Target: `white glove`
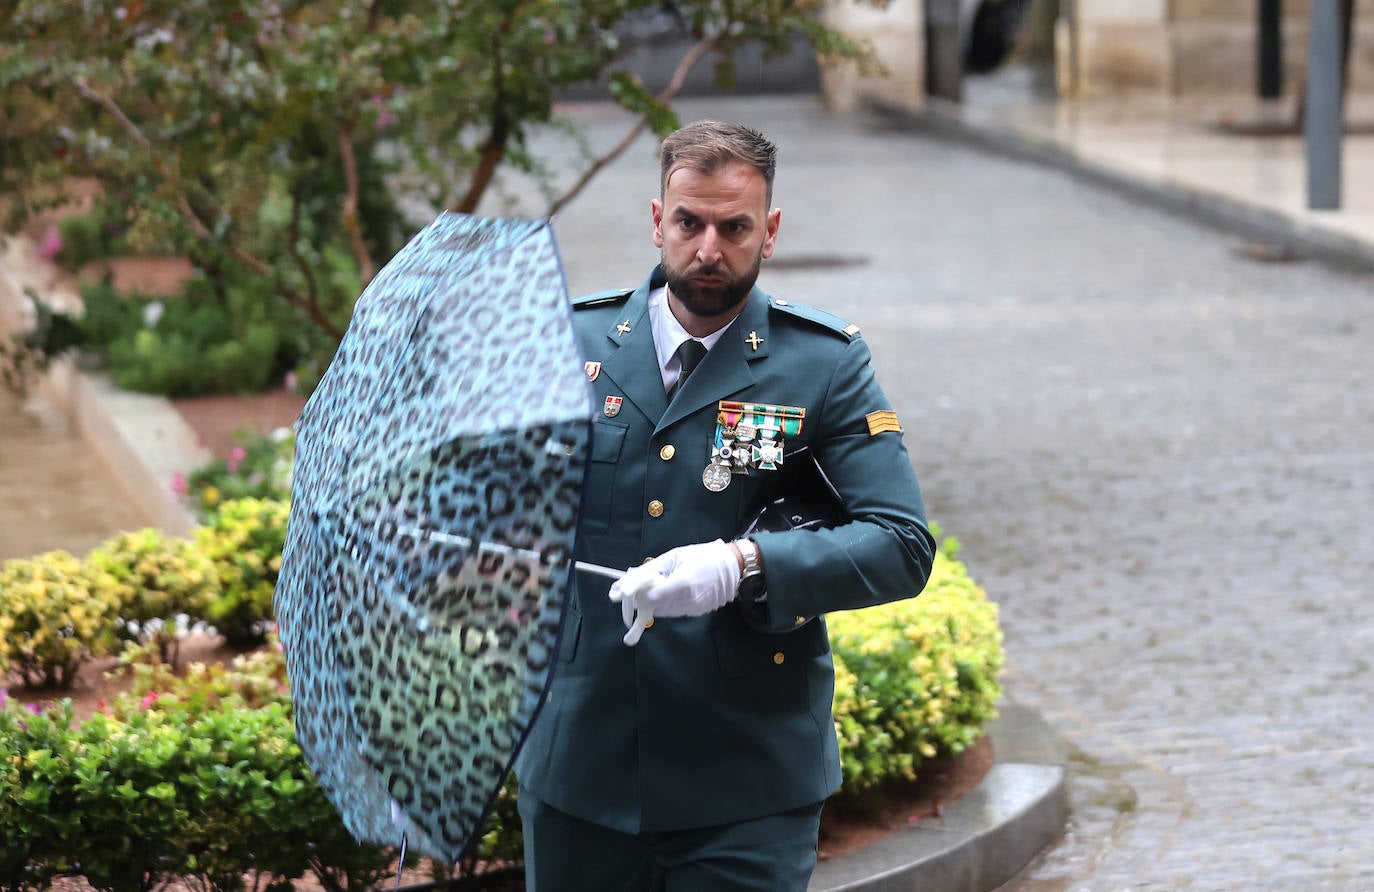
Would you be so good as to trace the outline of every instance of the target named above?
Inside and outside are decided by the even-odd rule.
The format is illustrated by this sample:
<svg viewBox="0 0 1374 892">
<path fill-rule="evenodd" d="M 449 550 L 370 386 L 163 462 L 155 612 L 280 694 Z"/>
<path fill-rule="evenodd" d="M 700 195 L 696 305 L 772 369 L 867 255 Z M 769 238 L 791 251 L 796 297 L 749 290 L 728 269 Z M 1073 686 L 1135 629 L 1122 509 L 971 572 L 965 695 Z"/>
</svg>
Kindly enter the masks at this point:
<svg viewBox="0 0 1374 892">
<path fill-rule="evenodd" d="M 740 559 L 735 548 L 720 539 L 711 542 L 675 548 L 647 563 L 630 569 L 610 587 L 610 599 L 621 604 L 623 619 L 629 630 L 623 641 L 632 647 L 639 639 L 648 621 L 655 617 L 700 616 L 720 608 L 736 597 L 741 576 Z"/>
</svg>

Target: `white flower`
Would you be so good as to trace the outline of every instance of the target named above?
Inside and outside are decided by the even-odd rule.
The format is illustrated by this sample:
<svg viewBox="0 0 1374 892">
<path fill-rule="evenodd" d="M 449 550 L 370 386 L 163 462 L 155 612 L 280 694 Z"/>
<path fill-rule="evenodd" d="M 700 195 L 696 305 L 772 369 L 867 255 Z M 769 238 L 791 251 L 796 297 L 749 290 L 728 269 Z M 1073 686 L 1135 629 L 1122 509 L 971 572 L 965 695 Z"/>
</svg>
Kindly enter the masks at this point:
<svg viewBox="0 0 1374 892">
<path fill-rule="evenodd" d="M 162 316 L 164 312 L 165 308 L 162 302 L 158 301 L 153 301 L 146 305 L 143 310 L 143 320 L 146 327 L 151 328 L 155 327 Z"/>
<path fill-rule="evenodd" d="M 270 436 L 271 440 L 275 443 L 281 443 L 291 436 L 292 432 L 289 427 L 277 427 L 271 431 Z"/>
</svg>

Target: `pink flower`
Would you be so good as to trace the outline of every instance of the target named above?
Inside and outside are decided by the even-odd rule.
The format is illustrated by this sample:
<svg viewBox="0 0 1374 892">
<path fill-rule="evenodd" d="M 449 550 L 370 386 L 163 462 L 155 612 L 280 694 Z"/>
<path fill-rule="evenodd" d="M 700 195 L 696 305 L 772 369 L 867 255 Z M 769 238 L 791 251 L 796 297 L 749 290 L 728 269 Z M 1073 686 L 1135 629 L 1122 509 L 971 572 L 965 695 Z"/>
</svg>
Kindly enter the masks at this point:
<svg viewBox="0 0 1374 892">
<path fill-rule="evenodd" d="M 144 696 L 140 702 L 140 709 L 147 709 L 157 702 L 160 695 L 156 692 L 152 692 Z"/>
<path fill-rule="evenodd" d="M 236 447 L 230 451 L 227 463 L 230 472 L 237 472 L 239 465 L 247 456 L 246 450 L 241 447 Z"/>
<path fill-rule="evenodd" d="M 188 486 L 186 478 L 184 474 L 179 472 L 173 474 L 171 478 L 170 485 L 171 492 L 175 495 L 179 496 L 187 494 Z"/>
<path fill-rule="evenodd" d="M 63 242 L 58 229 L 55 225 L 51 225 L 45 233 L 38 248 L 38 256 L 45 261 L 52 261 L 61 251 L 63 247 Z"/>
<path fill-rule="evenodd" d="M 295 372 L 288 372 L 284 375 L 283 382 L 284 388 L 291 393 L 297 393 L 298 378 Z"/>
<path fill-rule="evenodd" d="M 378 132 L 387 129 L 394 121 L 394 117 L 386 106 L 386 97 L 380 93 L 375 95 L 371 98 L 373 103 L 378 109 L 378 115 L 375 124 L 375 128 Z"/>
</svg>

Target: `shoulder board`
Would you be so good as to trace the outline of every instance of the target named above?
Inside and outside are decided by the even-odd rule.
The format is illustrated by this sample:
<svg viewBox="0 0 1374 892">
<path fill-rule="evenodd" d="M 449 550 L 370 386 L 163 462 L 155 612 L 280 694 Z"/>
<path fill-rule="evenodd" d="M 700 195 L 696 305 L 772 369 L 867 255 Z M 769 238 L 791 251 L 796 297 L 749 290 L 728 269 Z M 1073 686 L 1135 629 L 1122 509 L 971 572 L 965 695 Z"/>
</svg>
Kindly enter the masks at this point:
<svg viewBox="0 0 1374 892">
<path fill-rule="evenodd" d="M 772 309 L 809 322 L 847 339 L 852 340 L 859 335 L 860 330 L 859 326 L 852 324 L 841 318 L 823 310 L 803 304 L 798 304 L 787 300 L 770 297 L 769 302 Z"/>
<path fill-rule="evenodd" d="M 623 303 L 634 289 L 623 288 L 603 291 L 575 298 L 572 302 L 575 309 L 582 309 L 605 305 Z"/>
</svg>

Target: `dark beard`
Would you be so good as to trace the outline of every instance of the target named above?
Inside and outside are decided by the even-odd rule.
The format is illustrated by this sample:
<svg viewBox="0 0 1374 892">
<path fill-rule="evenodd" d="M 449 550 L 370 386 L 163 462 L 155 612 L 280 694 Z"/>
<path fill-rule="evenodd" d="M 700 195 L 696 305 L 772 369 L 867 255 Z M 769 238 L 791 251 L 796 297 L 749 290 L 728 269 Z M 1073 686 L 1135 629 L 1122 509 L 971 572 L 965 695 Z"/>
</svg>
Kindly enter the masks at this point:
<svg viewBox="0 0 1374 892">
<path fill-rule="evenodd" d="M 756 281 L 760 270 L 761 258 L 756 258 L 751 268 L 740 278 L 730 280 L 723 287 L 703 288 L 694 281 L 694 276 L 721 273 L 714 269 L 696 268 L 685 274 L 669 265 L 667 258 L 663 257 L 661 262 L 669 292 L 692 315 L 703 318 L 711 318 L 727 313 L 746 300 Z"/>
</svg>

